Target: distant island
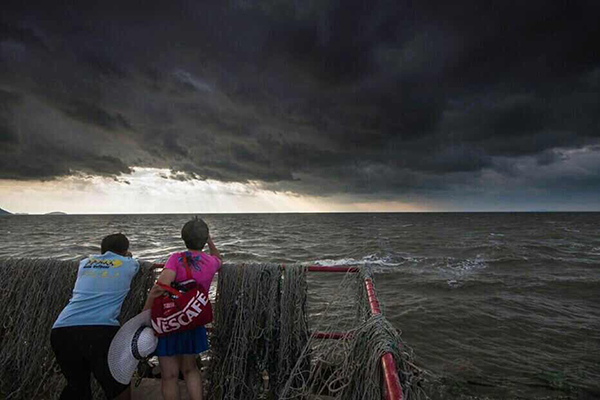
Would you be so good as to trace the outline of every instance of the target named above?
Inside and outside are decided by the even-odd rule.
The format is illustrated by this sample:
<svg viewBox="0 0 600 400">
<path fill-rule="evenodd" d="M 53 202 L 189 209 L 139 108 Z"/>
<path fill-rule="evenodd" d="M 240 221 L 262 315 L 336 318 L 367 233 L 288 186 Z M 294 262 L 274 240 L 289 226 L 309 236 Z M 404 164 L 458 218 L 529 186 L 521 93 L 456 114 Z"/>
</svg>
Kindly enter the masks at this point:
<svg viewBox="0 0 600 400">
<path fill-rule="evenodd" d="M 0 208 L 0 216 L 19 215 L 29 215 L 31 214 L 25 213 L 12 213 Z M 59 211 L 53 211 L 55 212 L 50 212 L 42 215 L 68 215 L 67 213 Z"/>
<path fill-rule="evenodd" d="M 7 211 L 0 208 L 0 215 L 13 215 L 13 214 Z"/>
</svg>

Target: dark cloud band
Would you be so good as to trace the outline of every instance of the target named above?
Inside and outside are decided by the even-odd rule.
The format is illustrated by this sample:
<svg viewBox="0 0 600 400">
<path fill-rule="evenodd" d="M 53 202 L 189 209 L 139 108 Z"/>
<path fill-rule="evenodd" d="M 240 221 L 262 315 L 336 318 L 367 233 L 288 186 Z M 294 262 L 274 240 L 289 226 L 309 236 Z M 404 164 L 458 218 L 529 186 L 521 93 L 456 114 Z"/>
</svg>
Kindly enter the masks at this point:
<svg viewBox="0 0 600 400">
<path fill-rule="evenodd" d="M 0 27 L 0 179 L 47 179 L 79 172 L 109 176 L 128 173 L 133 166 L 171 168 L 169 179 L 213 179 L 231 182 L 263 181 L 268 188 L 308 193 L 378 193 L 384 195 L 443 191 L 460 184 L 475 187 L 485 170 L 518 178 L 519 170 L 506 166 L 532 156 L 539 169 L 564 162 L 567 150 L 588 148 L 599 143 L 600 54 L 592 38 L 599 36 L 599 3 L 593 1 L 557 2 L 445 2 L 331 1 L 302 3 L 273 0 L 254 5 L 247 2 L 155 2 L 142 10 L 108 1 L 94 8 L 7 5 Z"/>
</svg>

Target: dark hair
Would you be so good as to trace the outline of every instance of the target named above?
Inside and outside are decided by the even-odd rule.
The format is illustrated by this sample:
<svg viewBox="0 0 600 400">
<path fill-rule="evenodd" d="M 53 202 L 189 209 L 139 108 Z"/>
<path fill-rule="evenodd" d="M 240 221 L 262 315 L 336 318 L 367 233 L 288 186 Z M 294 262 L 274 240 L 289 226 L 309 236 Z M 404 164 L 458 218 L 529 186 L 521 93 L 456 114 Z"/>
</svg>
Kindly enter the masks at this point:
<svg viewBox="0 0 600 400">
<path fill-rule="evenodd" d="M 104 238 L 101 243 L 101 255 L 108 251 L 122 255 L 126 254 L 129 248 L 129 241 L 125 235 L 121 233 L 108 235 Z"/>
<path fill-rule="evenodd" d="M 182 227 L 181 236 L 184 241 L 187 248 L 193 250 L 202 250 L 208 239 L 209 229 L 206 223 L 201 219 L 196 217 L 188 222 Z"/>
</svg>

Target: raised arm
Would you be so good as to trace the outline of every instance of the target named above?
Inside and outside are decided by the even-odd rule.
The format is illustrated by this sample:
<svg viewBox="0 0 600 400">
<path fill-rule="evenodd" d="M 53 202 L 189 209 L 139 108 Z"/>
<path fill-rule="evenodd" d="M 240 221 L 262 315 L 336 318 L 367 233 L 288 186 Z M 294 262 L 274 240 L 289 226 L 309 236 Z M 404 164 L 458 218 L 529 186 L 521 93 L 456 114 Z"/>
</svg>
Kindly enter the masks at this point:
<svg viewBox="0 0 600 400">
<path fill-rule="evenodd" d="M 209 249 L 209 254 L 218 258 L 222 261 L 222 257 L 219 251 L 214 244 L 212 240 L 212 238 L 209 233 L 207 242 Z"/>
</svg>

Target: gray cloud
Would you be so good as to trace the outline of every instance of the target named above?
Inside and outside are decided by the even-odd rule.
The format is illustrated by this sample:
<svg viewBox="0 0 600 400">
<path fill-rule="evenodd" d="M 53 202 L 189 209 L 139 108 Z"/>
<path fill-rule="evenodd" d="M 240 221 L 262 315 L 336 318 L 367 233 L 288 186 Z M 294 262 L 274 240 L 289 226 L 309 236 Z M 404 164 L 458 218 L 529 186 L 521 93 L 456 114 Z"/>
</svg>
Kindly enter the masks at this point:
<svg viewBox="0 0 600 400">
<path fill-rule="evenodd" d="M 418 195 L 438 197 L 451 191 L 482 188 L 481 177 L 496 174 L 526 186 L 530 176 L 517 167 L 526 159 L 537 160 L 529 167 L 544 170 L 551 182 L 568 159 L 567 151 L 599 144 L 600 120 L 598 109 L 600 55 L 592 38 L 599 36 L 597 1 L 578 1 L 567 4 L 540 2 L 445 2 L 329 1 L 297 3 L 277 0 L 262 2 L 158 2 L 142 10 L 115 2 L 73 7 L 8 5 L 0 27 L 0 143 L 6 143 L 1 152 L 0 179 L 45 179 L 80 172 L 104 175 L 126 174 L 132 166 L 171 168 L 170 180 L 211 179 L 242 182 L 259 180 L 269 189 L 328 195 L 336 193 L 385 197 Z M 584 187 L 587 183 L 574 179 L 572 185 Z"/>
<path fill-rule="evenodd" d="M 20 96 L 14 93 L 2 90 L 0 90 L 0 144 L 9 148 L 18 145 L 19 141 L 18 134 L 13 123 L 12 107 L 20 101 Z"/>
<path fill-rule="evenodd" d="M 75 120 L 85 123 L 96 125 L 101 128 L 112 131 L 120 130 L 130 130 L 133 128 L 122 114 L 117 112 L 111 113 L 103 109 L 97 105 L 85 102 L 76 101 L 72 101 L 59 108 L 65 115 Z"/>
</svg>

